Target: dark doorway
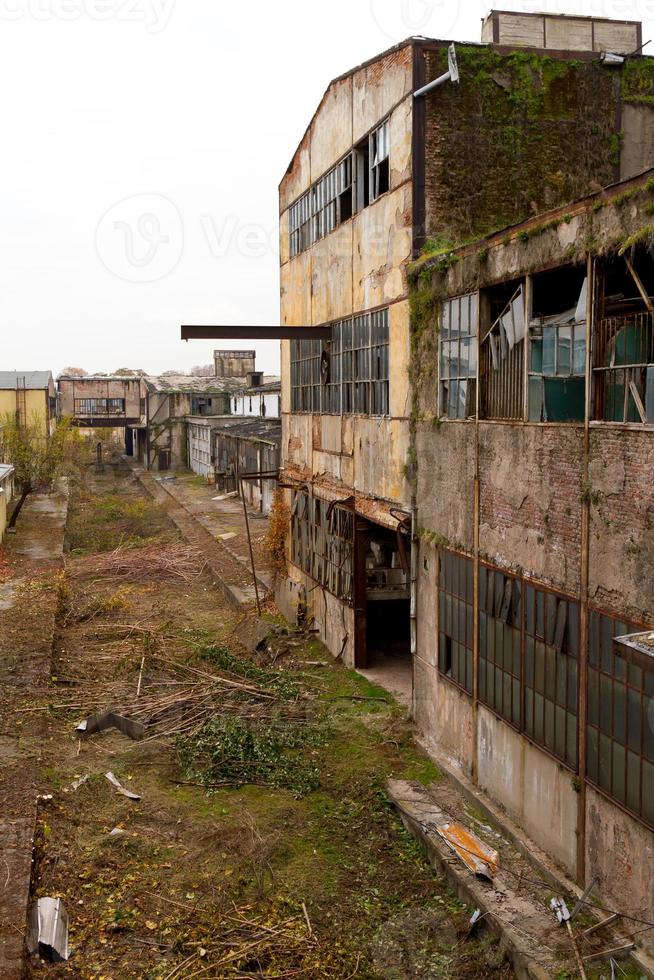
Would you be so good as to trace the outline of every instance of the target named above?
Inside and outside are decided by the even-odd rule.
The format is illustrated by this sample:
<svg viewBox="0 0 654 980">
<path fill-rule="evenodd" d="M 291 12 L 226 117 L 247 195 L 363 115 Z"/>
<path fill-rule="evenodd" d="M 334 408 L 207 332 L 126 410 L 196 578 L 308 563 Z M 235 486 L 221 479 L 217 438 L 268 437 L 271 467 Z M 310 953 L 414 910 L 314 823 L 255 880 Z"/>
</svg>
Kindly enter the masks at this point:
<svg viewBox="0 0 654 980">
<path fill-rule="evenodd" d="M 355 567 L 356 667 L 365 671 L 366 676 L 397 694 L 406 694 L 410 697 L 412 680 L 410 605 L 410 536 L 405 534 L 399 539 L 397 532 L 377 524 L 357 518 L 357 562 Z"/>
</svg>

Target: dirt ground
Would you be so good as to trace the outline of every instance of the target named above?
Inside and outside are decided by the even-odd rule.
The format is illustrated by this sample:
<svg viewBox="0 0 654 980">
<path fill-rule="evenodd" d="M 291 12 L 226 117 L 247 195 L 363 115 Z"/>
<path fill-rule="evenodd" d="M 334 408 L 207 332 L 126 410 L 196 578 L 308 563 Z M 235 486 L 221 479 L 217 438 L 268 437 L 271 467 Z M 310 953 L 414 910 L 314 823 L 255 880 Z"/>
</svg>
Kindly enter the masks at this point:
<svg viewBox="0 0 654 980">
<path fill-rule="evenodd" d="M 41 793 L 53 796 L 39 805 L 34 894 L 62 897 L 69 914 L 71 957 L 65 964 L 30 963 L 27 975 L 98 980 L 283 977 L 415 979 L 513 977 L 497 944 L 486 934 L 466 940 L 470 913 L 428 866 L 386 799 L 384 788 L 388 775 L 429 783 L 442 777 L 415 748 L 404 712 L 380 689 L 335 663 L 314 637 L 281 631 L 264 652 L 250 655 L 241 641 L 249 627 L 224 602 L 203 570 L 202 557 L 183 542 L 163 511 L 117 460 L 102 476 L 93 474 L 72 494 L 64 574 L 46 592 L 58 609 L 58 625 L 50 681 L 5 705 L 7 730 L 13 718 L 32 718 L 41 740 L 38 754 L 27 760 Z M 76 724 L 91 713 L 112 708 L 145 721 L 145 737 L 135 742 L 114 728 L 78 738 Z M 108 770 L 140 800 L 126 799 L 105 777 Z M 33 593 L 32 616 L 38 616 L 38 590 Z M 270 621 L 281 625 L 280 617 L 268 609 Z"/>
</svg>

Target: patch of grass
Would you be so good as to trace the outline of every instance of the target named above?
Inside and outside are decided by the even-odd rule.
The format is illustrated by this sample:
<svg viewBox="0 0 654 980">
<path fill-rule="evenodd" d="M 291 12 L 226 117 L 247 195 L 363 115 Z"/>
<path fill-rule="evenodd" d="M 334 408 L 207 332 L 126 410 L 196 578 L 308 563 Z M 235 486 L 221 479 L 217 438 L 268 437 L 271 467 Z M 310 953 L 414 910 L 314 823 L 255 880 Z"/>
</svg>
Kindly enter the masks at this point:
<svg viewBox="0 0 654 980">
<path fill-rule="evenodd" d="M 299 797 L 319 787 L 319 773 L 314 761 L 306 758 L 299 750 L 319 744 L 324 737 L 320 730 L 312 726 L 292 724 L 287 719 L 265 723 L 234 717 L 214 717 L 205 723 L 196 735 L 177 738 L 177 746 L 182 774 L 190 781 L 196 781 L 207 787 L 236 786 L 251 783 L 276 789 L 288 789 Z"/>
<path fill-rule="evenodd" d="M 100 495 L 81 487 L 75 495 L 70 508 L 66 534 L 66 549 L 74 555 L 81 555 L 104 552 L 120 547 L 138 547 L 161 535 L 174 533 L 168 520 L 159 505 L 154 501 L 135 492 L 125 493 L 114 491 Z"/>
</svg>

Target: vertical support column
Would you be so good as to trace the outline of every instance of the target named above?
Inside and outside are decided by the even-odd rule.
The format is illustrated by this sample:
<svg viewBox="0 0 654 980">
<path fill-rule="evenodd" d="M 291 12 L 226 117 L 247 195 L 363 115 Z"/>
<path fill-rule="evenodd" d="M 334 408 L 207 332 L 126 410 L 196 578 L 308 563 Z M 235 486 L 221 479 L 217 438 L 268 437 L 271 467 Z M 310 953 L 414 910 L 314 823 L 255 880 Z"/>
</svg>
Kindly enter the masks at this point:
<svg viewBox="0 0 654 980">
<path fill-rule="evenodd" d="M 590 253 L 587 257 L 587 273 L 588 282 L 586 312 L 586 363 L 585 367 L 586 385 L 582 482 L 584 490 L 581 497 L 580 625 L 578 679 L 578 764 L 579 786 L 577 806 L 577 836 L 576 879 L 578 884 L 584 885 L 586 876 L 586 778 L 587 732 L 586 726 L 588 675 L 588 615 L 590 524 L 590 501 L 588 492 L 590 437 L 590 422 L 592 407 L 592 354 L 593 324 L 597 283 L 595 261 Z"/>
<path fill-rule="evenodd" d="M 529 421 L 529 377 L 530 355 L 530 346 L 529 325 L 532 317 L 533 289 L 533 280 L 531 275 L 525 276 L 524 299 L 525 332 L 524 345 L 524 377 L 523 400 L 523 422 Z"/>
<path fill-rule="evenodd" d="M 473 536 L 473 683 L 472 706 L 472 746 L 471 775 L 473 784 L 477 784 L 478 776 L 478 671 L 479 649 L 479 555 L 480 533 L 480 420 L 481 396 L 480 357 L 478 352 L 476 375 L 476 406 L 474 430 L 475 450 L 475 473 L 473 485 L 473 519 L 474 523 Z M 487 297 L 480 291 L 479 295 L 477 328 L 478 348 L 481 335 L 481 325 L 490 323 L 490 310 Z"/>
<path fill-rule="evenodd" d="M 355 629 L 354 644 L 354 667 L 367 667 L 367 621 L 366 580 L 366 559 L 368 540 L 368 523 L 354 512 L 353 518 L 354 534 L 354 625 Z"/>
</svg>

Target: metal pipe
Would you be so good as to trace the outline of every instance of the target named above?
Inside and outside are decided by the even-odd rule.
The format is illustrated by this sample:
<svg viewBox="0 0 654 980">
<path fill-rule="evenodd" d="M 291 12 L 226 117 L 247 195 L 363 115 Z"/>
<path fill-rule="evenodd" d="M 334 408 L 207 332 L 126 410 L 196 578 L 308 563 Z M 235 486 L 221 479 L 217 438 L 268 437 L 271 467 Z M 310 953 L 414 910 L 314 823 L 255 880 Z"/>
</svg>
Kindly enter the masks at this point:
<svg viewBox="0 0 654 980">
<path fill-rule="evenodd" d="M 425 95 L 434 89 L 441 86 L 452 79 L 452 74 L 449 70 L 448 72 L 422 87 L 414 92 L 414 99 Z"/>
</svg>

